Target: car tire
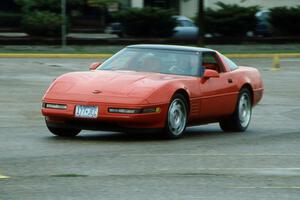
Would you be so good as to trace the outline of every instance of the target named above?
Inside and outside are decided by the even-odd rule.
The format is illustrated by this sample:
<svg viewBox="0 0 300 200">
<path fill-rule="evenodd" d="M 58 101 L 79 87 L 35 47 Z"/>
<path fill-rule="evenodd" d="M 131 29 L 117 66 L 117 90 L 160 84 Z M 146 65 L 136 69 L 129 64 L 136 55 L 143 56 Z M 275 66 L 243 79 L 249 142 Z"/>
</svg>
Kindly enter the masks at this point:
<svg viewBox="0 0 300 200">
<path fill-rule="evenodd" d="M 48 130 L 53 134 L 57 136 L 64 137 L 74 137 L 78 135 L 81 131 L 80 129 L 75 129 L 65 128 L 61 128 L 51 127 L 47 126 Z"/>
<path fill-rule="evenodd" d="M 235 111 L 229 118 L 222 119 L 219 123 L 221 129 L 226 132 L 244 132 L 248 127 L 251 119 L 252 111 L 252 103 L 251 99 L 252 97 L 250 92 L 248 88 L 244 88 L 240 91 Z"/>
<path fill-rule="evenodd" d="M 176 139 L 181 137 L 184 133 L 187 124 L 188 116 L 188 107 L 186 98 L 181 94 L 175 94 L 170 102 L 167 114 L 167 118 L 165 127 L 164 132 L 164 136 L 168 139 Z"/>
</svg>

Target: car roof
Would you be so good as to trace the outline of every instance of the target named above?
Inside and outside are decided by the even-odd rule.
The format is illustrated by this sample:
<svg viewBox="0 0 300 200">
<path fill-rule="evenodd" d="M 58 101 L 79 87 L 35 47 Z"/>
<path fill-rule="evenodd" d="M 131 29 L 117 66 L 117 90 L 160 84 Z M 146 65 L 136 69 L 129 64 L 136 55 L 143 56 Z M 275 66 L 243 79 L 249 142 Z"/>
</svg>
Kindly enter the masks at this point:
<svg viewBox="0 0 300 200">
<path fill-rule="evenodd" d="M 200 52 L 217 52 L 214 50 L 206 48 L 194 47 L 187 46 L 173 45 L 165 45 L 147 44 L 140 44 L 138 45 L 131 45 L 126 47 L 128 48 L 132 48 L 149 49 L 167 50 L 185 51 Z"/>
</svg>

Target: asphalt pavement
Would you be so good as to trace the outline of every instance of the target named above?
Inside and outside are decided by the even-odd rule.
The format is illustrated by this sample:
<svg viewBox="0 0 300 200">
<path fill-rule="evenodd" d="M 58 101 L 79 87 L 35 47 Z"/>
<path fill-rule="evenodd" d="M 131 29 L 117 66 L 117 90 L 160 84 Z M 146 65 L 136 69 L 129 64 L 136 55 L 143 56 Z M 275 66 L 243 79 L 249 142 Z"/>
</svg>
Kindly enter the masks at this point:
<svg viewBox="0 0 300 200">
<path fill-rule="evenodd" d="M 265 85 L 265 95 L 261 103 L 254 108 L 251 124 L 245 133 L 223 133 L 216 124 L 188 128 L 185 136 L 178 140 L 162 140 L 153 135 L 141 133 L 136 134 L 84 131 L 75 139 L 66 139 L 53 136 L 46 128 L 40 111 L 42 95 L 54 78 L 63 73 L 79 70 L 87 70 L 89 64 L 98 60 L 92 59 L 12 59 L 0 58 L 0 200 L 17 199 L 27 200 L 44 199 L 142 199 L 185 199 L 226 200 L 281 199 L 298 200 L 300 196 L 300 92 L 299 84 L 300 68 L 300 58 L 281 58 L 281 70 L 271 71 L 272 60 L 267 58 L 253 59 L 236 59 L 237 64 L 257 67 L 262 73 Z"/>
</svg>

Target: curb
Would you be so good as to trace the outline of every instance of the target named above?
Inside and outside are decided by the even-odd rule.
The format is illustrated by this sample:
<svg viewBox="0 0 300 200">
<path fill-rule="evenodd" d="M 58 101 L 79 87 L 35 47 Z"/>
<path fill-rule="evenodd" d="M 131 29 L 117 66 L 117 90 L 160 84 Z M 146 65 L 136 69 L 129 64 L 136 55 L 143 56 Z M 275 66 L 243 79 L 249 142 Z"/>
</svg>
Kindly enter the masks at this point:
<svg viewBox="0 0 300 200">
<path fill-rule="evenodd" d="M 112 56 L 114 54 L 81 54 L 75 53 L 77 54 L 59 53 L 48 53 L 50 54 L 44 53 L 0 53 L 0 58 L 80 58 L 92 58 L 96 59 L 99 58 L 108 58 Z M 271 54 L 266 53 L 260 54 L 252 53 L 249 53 L 245 54 L 223 54 L 226 56 L 230 58 L 273 58 L 277 56 L 281 58 L 300 58 L 300 53 L 269 53 Z"/>
</svg>

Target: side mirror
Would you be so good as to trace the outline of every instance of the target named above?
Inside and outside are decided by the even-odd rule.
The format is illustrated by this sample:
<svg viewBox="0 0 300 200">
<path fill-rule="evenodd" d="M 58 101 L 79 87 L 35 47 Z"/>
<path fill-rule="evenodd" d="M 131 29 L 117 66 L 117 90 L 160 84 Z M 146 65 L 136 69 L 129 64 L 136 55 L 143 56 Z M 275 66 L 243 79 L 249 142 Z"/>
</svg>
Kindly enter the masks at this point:
<svg viewBox="0 0 300 200">
<path fill-rule="evenodd" d="M 92 63 L 89 67 L 89 70 L 94 70 L 99 67 L 102 63 L 98 62 L 96 62 Z"/>
<path fill-rule="evenodd" d="M 206 69 L 204 72 L 203 78 L 207 79 L 212 78 L 219 78 L 219 74 L 216 70 Z"/>
</svg>

